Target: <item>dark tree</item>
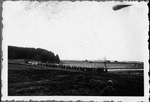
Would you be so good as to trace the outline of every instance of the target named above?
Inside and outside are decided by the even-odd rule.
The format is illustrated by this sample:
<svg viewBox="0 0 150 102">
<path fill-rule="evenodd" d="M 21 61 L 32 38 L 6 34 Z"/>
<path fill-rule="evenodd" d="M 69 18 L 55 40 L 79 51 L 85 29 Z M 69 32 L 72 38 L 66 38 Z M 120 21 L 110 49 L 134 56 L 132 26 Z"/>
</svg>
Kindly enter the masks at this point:
<svg viewBox="0 0 150 102">
<path fill-rule="evenodd" d="M 59 62 L 60 62 L 60 59 L 58 53 L 55 58 L 56 61 Z"/>
<path fill-rule="evenodd" d="M 58 62 L 56 63 L 60 62 L 59 56 L 58 55 L 54 56 L 56 55 L 52 52 L 44 49 L 38 48 L 37 49 L 33 48 L 28 48 L 18 47 L 12 46 L 8 46 L 8 59 L 25 59 L 26 61 L 33 60 L 45 62 Z"/>
</svg>

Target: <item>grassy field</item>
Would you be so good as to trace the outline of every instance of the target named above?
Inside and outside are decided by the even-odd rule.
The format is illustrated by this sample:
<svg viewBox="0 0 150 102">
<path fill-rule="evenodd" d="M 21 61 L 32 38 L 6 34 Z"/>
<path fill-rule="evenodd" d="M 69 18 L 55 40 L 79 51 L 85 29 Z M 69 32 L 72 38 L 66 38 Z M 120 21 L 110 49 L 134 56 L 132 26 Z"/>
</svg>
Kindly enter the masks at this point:
<svg viewBox="0 0 150 102">
<path fill-rule="evenodd" d="M 100 96 L 101 91 L 107 86 L 107 80 L 113 80 L 114 84 L 114 88 L 115 88 L 117 92 L 117 96 L 143 96 L 144 94 L 144 86 L 143 71 L 123 71 L 119 72 L 115 71 L 116 72 L 100 73 L 95 73 L 83 72 L 66 70 L 54 68 L 46 67 L 42 67 L 26 65 L 12 64 L 8 64 L 8 95 L 11 96 Z"/>
</svg>

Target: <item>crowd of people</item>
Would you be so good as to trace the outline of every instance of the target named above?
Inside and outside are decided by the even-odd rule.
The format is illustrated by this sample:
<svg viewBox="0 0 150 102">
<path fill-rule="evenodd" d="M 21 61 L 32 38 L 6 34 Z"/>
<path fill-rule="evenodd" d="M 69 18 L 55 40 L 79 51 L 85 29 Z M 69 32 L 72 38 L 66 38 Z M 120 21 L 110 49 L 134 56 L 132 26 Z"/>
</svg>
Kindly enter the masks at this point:
<svg viewBox="0 0 150 102">
<path fill-rule="evenodd" d="M 99 67 L 93 68 L 89 67 L 77 66 L 66 65 L 60 64 L 50 64 L 44 63 L 40 63 L 36 65 L 40 66 L 51 67 L 55 68 L 59 68 L 69 70 L 74 70 L 81 71 L 94 72 L 105 72 L 106 71 L 104 67 Z"/>
</svg>

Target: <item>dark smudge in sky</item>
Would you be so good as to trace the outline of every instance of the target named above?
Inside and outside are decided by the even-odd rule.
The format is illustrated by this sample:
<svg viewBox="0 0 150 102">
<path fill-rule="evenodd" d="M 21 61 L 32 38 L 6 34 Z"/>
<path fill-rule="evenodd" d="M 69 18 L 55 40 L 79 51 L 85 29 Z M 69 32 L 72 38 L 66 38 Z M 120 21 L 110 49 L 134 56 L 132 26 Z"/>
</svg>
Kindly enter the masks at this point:
<svg viewBox="0 0 150 102">
<path fill-rule="evenodd" d="M 113 8 L 113 10 L 116 10 L 114 11 L 119 10 L 126 7 L 131 6 L 133 5 L 115 5 Z"/>
</svg>

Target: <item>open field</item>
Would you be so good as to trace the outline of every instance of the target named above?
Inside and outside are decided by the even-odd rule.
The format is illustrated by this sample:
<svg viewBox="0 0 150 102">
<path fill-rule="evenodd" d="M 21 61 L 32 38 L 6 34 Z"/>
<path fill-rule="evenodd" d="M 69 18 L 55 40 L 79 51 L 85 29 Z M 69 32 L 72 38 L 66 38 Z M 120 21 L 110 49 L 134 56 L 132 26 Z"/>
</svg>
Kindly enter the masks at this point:
<svg viewBox="0 0 150 102">
<path fill-rule="evenodd" d="M 112 72 L 112 69 L 143 69 L 143 63 L 141 62 L 106 62 L 106 63 L 108 70 L 111 70 Z M 104 64 L 104 62 L 98 62 L 94 61 L 96 62 L 92 61 L 62 61 L 63 65 L 74 66 L 79 66 L 83 67 L 94 68 L 105 67 Z"/>
<path fill-rule="evenodd" d="M 139 70 L 140 71 L 114 71 L 106 73 L 96 73 L 77 71 L 60 69 L 56 68 L 48 67 L 44 67 L 28 65 L 18 64 L 8 64 L 8 95 L 11 96 L 100 96 L 101 91 L 107 86 L 107 80 L 113 80 L 114 84 L 114 88 L 115 88 L 117 92 L 117 96 L 143 96 L 144 94 L 144 86 L 143 71 Z"/>
</svg>

